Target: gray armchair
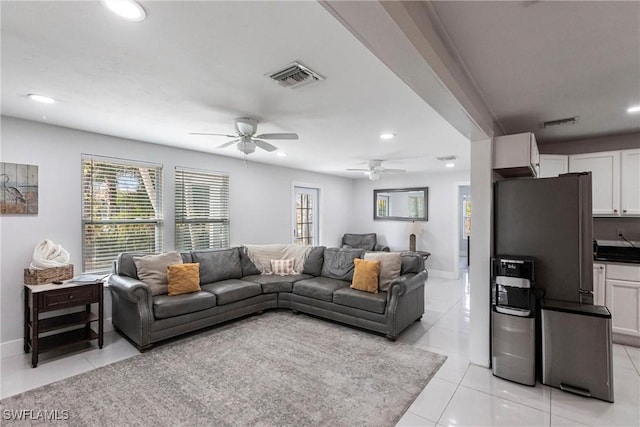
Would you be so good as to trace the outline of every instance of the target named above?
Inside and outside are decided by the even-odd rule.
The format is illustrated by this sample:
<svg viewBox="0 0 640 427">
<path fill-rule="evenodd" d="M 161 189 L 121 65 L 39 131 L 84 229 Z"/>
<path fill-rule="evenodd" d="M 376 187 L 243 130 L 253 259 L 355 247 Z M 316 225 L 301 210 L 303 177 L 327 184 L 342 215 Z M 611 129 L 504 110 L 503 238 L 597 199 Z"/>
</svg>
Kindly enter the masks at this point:
<svg viewBox="0 0 640 427">
<path fill-rule="evenodd" d="M 364 249 L 368 251 L 382 251 L 389 252 L 390 248 L 389 247 L 377 244 L 377 237 L 376 233 L 362 234 L 352 234 L 348 233 L 343 235 L 342 240 L 342 248 L 355 248 Z"/>
</svg>

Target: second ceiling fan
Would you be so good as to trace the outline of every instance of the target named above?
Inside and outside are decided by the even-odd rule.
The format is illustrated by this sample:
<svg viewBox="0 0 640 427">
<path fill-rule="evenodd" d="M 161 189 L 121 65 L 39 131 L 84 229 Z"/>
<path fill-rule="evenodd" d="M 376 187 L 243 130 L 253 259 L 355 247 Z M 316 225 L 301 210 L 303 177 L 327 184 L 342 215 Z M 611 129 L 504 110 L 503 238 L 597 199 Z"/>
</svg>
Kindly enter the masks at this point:
<svg viewBox="0 0 640 427">
<path fill-rule="evenodd" d="M 389 174 L 397 174 L 406 173 L 406 170 L 402 169 L 396 169 L 386 168 L 382 166 L 382 160 L 369 160 L 368 165 L 368 169 L 360 168 L 351 168 L 346 170 L 351 171 L 361 171 L 365 172 L 368 176 L 370 180 L 375 181 L 379 180 L 382 175 Z"/>
<path fill-rule="evenodd" d="M 277 151 L 277 147 L 263 140 L 263 139 L 272 140 L 299 140 L 297 133 L 268 133 L 256 135 L 258 122 L 257 120 L 250 118 L 237 118 L 234 123 L 236 131 L 236 135 L 226 134 L 192 132 L 191 135 L 225 136 L 233 139 L 215 148 L 221 149 L 237 143 L 237 149 L 246 155 L 253 153 L 257 147 L 269 152 Z"/>
</svg>

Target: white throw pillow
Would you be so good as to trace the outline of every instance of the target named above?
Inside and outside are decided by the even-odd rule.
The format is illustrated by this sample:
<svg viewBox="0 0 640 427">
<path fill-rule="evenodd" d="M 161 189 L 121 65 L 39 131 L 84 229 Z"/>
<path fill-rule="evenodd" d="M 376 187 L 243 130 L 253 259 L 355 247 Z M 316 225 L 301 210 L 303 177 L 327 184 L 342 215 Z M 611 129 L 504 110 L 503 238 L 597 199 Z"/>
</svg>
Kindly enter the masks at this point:
<svg viewBox="0 0 640 427">
<path fill-rule="evenodd" d="M 274 275 L 278 275 L 283 276 L 288 275 L 295 274 L 294 267 L 294 259 L 285 259 L 283 260 L 270 260 L 271 265 L 271 269 Z"/>
<path fill-rule="evenodd" d="M 379 277 L 379 291 L 388 291 L 390 282 L 394 279 L 400 276 L 402 263 L 401 253 L 397 252 L 366 252 L 364 256 L 364 260 L 377 260 L 381 261 L 381 265 Z"/>
</svg>

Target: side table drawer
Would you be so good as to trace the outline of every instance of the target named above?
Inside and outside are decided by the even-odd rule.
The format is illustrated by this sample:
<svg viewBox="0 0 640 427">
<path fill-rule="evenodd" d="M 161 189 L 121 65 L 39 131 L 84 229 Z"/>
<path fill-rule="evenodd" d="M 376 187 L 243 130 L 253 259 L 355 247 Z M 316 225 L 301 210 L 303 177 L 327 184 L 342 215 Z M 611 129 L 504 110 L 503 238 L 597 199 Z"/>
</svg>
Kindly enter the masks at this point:
<svg viewBox="0 0 640 427">
<path fill-rule="evenodd" d="M 82 286 L 84 287 L 72 288 L 65 288 L 51 292 L 45 292 L 40 295 L 41 298 L 40 311 L 53 310 L 96 302 L 99 297 L 96 293 L 99 289 L 99 287 L 93 286 Z"/>
</svg>

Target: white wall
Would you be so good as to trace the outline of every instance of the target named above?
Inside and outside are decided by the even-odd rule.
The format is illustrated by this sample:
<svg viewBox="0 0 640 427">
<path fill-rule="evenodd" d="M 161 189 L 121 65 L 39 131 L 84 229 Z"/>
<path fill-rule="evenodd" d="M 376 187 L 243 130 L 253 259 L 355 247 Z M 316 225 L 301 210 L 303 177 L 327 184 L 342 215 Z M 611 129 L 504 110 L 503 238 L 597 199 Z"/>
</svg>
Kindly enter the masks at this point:
<svg viewBox="0 0 640 427">
<path fill-rule="evenodd" d="M 471 172 L 472 184 L 471 188 L 472 206 L 472 231 L 469 275 L 470 287 L 470 341 L 469 345 L 470 361 L 475 364 L 488 367 L 490 362 L 490 260 L 492 255 L 493 217 L 493 184 L 494 178 L 492 168 L 492 139 L 471 141 Z"/>
<path fill-rule="evenodd" d="M 378 181 L 363 179 L 357 180 L 353 202 L 352 213 L 354 220 L 350 232 L 357 233 L 376 232 L 380 243 L 385 244 L 393 250 L 409 250 L 409 234 L 406 229 L 408 222 L 373 220 L 373 189 L 421 187 L 429 187 L 428 214 L 428 221 L 419 223 L 423 225 L 423 233 L 416 238 L 416 250 L 432 252 L 426 264 L 431 275 L 455 278 L 458 259 L 458 244 L 457 240 L 458 226 L 458 186 L 469 183 L 469 171 L 446 171 L 442 172 L 384 176 Z"/>
<path fill-rule="evenodd" d="M 174 169 L 175 165 L 210 170 L 230 172 L 231 244 L 236 245 L 246 243 L 271 243 L 290 242 L 292 234 L 292 182 L 302 182 L 320 187 L 320 245 L 337 246 L 343 234 L 350 231 L 352 217 L 347 213 L 354 189 L 354 180 L 299 170 L 249 162 L 246 169 L 241 160 L 85 132 L 6 117 L 1 117 L 2 127 L 0 161 L 39 165 L 39 214 L 32 216 L 0 216 L 1 259 L 0 286 L 0 344 L 22 339 L 23 299 L 23 269 L 29 265 L 34 247 L 46 237 L 60 244 L 70 252 L 77 273 L 81 267 L 81 153 L 92 154 L 164 164 L 164 248 L 168 250 L 174 247 L 173 209 Z M 110 317 L 110 294 L 106 292 L 105 317 Z"/>
</svg>

